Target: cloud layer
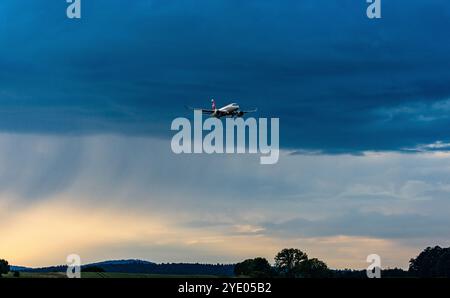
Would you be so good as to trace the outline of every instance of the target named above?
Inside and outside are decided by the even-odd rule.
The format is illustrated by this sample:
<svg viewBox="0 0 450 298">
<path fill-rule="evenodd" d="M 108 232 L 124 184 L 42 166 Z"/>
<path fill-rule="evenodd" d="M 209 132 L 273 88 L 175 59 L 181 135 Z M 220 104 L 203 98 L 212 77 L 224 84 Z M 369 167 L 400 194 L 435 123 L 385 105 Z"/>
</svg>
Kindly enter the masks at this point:
<svg viewBox="0 0 450 298">
<path fill-rule="evenodd" d="M 70 20 L 65 17 L 66 1 L 22 0 L 2 0 L 0 6 L 0 207 L 0 255 L 19 265 L 44 265 L 63 262 L 67 253 L 79 252 L 85 261 L 113 258 L 139 257 L 157 261 L 182 261 L 233 262 L 258 255 L 271 259 L 279 248 L 297 246 L 337 267 L 364 267 L 367 254 L 380 253 L 386 266 L 403 265 L 425 245 L 449 245 L 450 139 L 450 76 L 449 3 L 445 0 L 413 1 L 383 1 L 383 20 L 367 20 L 365 1 L 336 0 L 246 0 L 185 1 L 137 0 L 127 3 L 117 0 L 83 1 L 82 20 Z M 170 150 L 170 122 L 176 117 L 189 115 L 183 105 L 206 106 L 212 96 L 221 104 L 236 100 L 243 107 L 258 107 L 262 117 L 280 117 L 282 155 L 278 164 L 267 168 L 259 164 L 259 155 L 174 155 Z"/>
<path fill-rule="evenodd" d="M 278 250 L 286 246 L 297 246 L 325 259 L 330 265 L 340 267 L 356 266 L 363 267 L 367 254 L 382 251 L 387 265 L 406 265 L 408 260 L 424 246 L 438 243 L 446 246 L 450 235 L 449 222 L 450 163 L 447 153 L 402 154 L 398 153 L 368 153 L 364 156 L 344 155 L 292 155 L 284 151 L 278 164 L 271 167 L 260 166 L 258 156 L 238 155 L 176 155 L 171 152 L 169 141 L 155 138 L 102 135 L 77 137 L 22 135 L 0 135 L 0 154 L 5 170 L 0 173 L 1 189 L 1 232 L 9 246 L 0 246 L 0 254 L 10 258 L 12 262 L 30 265 L 62 262 L 61 255 L 77 251 L 91 261 L 112 257 L 140 257 L 158 261 L 183 261 L 234 262 L 246 257 L 261 255 L 271 259 Z M 59 245 L 56 239 L 65 239 Z"/>
<path fill-rule="evenodd" d="M 415 1 L 407 0 L 383 2 L 383 19 L 374 21 L 365 17 L 366 3 L 347 0 L 337 2 L 332 0 L 282 1 L 188 1 L 138 0 L 123 6 L 122 1 L 100 0 L 83 3 L 83 18 L 77 22 L 65 18 L 66 2 L 24 1 L 2 1 L 0 36 L 2 60 L 0 70 L 0 127 L 3 131 L 74 134 L 109 133 L 168 136 L 168 124 L 174 117 L 185 115 L 184 105 L 207 105 L 212 96 L 221 104 L 237 100 L 245 107 L 259 106 L 260 116 L 275 116 L 281 119 L 282 147 L 318 151 L 329 153 L 358 153 L 369 150 L 401 150 L 439 141 L 449 142 L 448 101 L 450 97 L 449 55 L 450 45 L 447 29 L 450 25 L 449 4 L 446 0 Z"/>
</svg>

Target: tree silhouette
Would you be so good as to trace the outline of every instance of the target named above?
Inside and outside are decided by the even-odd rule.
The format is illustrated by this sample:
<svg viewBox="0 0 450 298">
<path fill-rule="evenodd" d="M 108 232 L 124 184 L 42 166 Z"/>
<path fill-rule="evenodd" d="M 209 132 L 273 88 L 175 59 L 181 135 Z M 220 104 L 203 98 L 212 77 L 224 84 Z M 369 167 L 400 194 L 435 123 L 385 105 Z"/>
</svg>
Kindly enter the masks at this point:
<svg viewBox="0 0 450 298">
<path fill-rule="evenodd" d="M 324 262 L 316 258 L 308 259 L 307 254 L 298 249 L 291 248 L 287 249 L 284 249 L 277 254 L 275 258 L 275 266 L 278 273 L 282 276 L 290 278 L 323 278 L 332 277 L 333 273 Z"/>
<path fill-rule="evenodd" d="M 417 257 L 410 260 L 409 272 L 413 275 L 419 277 L 450 277 L 450 248 L 442 248 L 437 246 L 433 248 L 428 247 L 417 256 Z"/>
<path fill-rule="evenodd" d="M 442 252 L 438 262 L 436 266 L 436 270 L 439 276 L 444 277 L 450 277 L 450 248 L 444 248 Z"/>
<path fill-rule="evenodd" d="M 304 262 L 308 260 L 307 254 L 298 249 L 291 248 L 287 249 L 284 249 L 277 254 L 275 258 L 275 266 L 280 275 L 292 278 L 297 277 L 301 277 L 302 266 Z"/>
<path fill-rule="evenodd" d="M 0 259 L 0 276 L 1 278 L 2 274 L 7 274 L 9 272 L 10 268 L 8 261 L 4 260 L 5 259 Z"/>
<path fill-rule="evenodd" d="M 269 262 L 264 258 L 258 257 L 254 259 L 248 259 L 242 262 L 235 265 L 234 272 L 236 276 L 243 275 L 258 278 L 264 278 L 273 276 L 273 270 Z"/>
<path fill-rule="evenodd" d="M 317 259 L 318 258 L 312 258 L 314 259 L 309 259 L 303 262 L 300 269 L 300 274 L 301 272 L 302 277 L 313 278 L 327 278 L 332 276 L 332 273 L 324 262 Z"/>
</svg>

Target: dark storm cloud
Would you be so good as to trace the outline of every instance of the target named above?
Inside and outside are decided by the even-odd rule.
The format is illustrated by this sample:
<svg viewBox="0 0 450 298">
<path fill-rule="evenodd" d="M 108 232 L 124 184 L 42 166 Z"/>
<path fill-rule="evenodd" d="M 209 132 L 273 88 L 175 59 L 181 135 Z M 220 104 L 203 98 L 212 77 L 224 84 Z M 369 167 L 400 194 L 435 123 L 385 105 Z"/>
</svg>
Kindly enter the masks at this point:
<svg viewBox="0 0 450 298">
<path fill-rule="evenodd" d="M 417 1 L 383 1 L 383 20 L 368 20 L 365 15 L 366 1 L 343 0 L 297 1 L 241 1 L 229 0 L 207 1 L 124 1 L 112 0 L 82 1 L 82 20 L 70 20 L 65 17 L 65 1 L 58 2 L 21 0 L 1 2 L 0 13 L 0 129 L 4 131 L 76 134 L 107 132 L 126 134 L 148 134 L 168 137 L 171 119 L 185 115 L 184 105 L 208 105 L 210 97 L 215 97 L 220 104 L 236 100 L 246 107 L 259 106 L 260 116 L 281 118 L 281 147 L 326 153 L 358 153 L 367 150 L 400 150 L 450 140 L 447 101 L 450 97 L 450 39 L 447 32 L 450 27 L 450 5 L 445 0 Z"/>
</svg>

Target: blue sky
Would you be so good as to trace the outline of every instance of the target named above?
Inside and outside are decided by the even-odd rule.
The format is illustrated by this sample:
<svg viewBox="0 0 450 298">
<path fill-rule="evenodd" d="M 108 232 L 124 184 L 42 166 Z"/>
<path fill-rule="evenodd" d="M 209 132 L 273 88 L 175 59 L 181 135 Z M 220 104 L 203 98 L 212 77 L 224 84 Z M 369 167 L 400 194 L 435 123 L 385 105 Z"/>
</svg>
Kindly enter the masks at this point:
<svg viewBox="0 0 450 298">
<path fill-rule="evenodd" d="M 383 4 L 383 20 L 367 20 L 364 1 L 323 1 L 319 4 L 314 1 L 195 1 L 134 1 L 125 5 L 122 0 L 83 2 L 83 18 L 79 21 L 69 21 L 65 16 L 65 3 L 50 4 L 43 1 L 6 1 L 2 5 L 1 48 L 2 64 L 1 70 L 2 110 L 0 128 L 4 131 L 55 133 L 88 133 L 105 132 L 169 136 L 167 130 L 162 129 L 170 119 L 183 113 L 184 104 L 207 105 L 211 96 L 223 104 L 235 99 L 245 106 L 258 106 L 263 116 L 279 116 L 283 121 L 283 147 L 334 152 L 351 152 L 369 150 L 399 150 L 450 138 L 447 131 L 450 87 L 449 62 L 450 43 L 447 29 L 450 25 L 449 6 L 445 1 L 390 1 Z"/>
<path fill-rule="evenodd" d="M 65 236 L 90 260 L 115 257 L 139 257 L 160 261 L 236 261 L 259 254 L 269 257 L 284 246 L 296 245 L 320 256 L 333 266 L 362 266 L 372 246 L 384 252 L 389 264 L 402 266 L 425 245 L 449 243 L 448 194 L 450 190 L 448 152 L 450 145 L 450 55 L 450 4 L 443 0 L 415 1 L 383 1 L 381 20 L 368 20 L 365 14 L 366 4 L 364 0 L 248 1 L 223 0 L 203 1 L 98 0 L 82 2 L 82 20 L 68 20 L 65 15 L 66 1 L 25 0 L 15 1 L 5 0 L 0 5 L 0 158 L 4 166 L 0 174 L 0 205 L 17 224 L 8 229 L 16 249 L 29 234 L 40 233 L 47 225 L 40 219 L 43 213 L 57 222 L 61 220 L 52 208 L 70 206 L 82 214 L 87 210 L 99 210 L 98 222 L 106 222 L 122 209 L 143 226 L 162 226 L 169 230 L 147 243 L 135 235 L 148 235 L 137 226 L 113 235 L 100 225 L 97 234 L 80 238 Z M 185 105 L 208 106 L 212 96 L 222 105 L 235 100 L 245 107 L 259 107 L 258 117 L 280 117 L 280 140 L 283 153 L 279 164 L 269 169 L 261 167 L 254 156 L 173 156 L 170 151 L 170 124 L 173 118 L 186 115 Z M 31 265 L 64 260 L 67 247 L 52 247 L 60 256 L 56 260 L 43 255 L 0 250 L 16 263 Z M 236 238 L 253 244 L 239 249 L 231 247 Z M 23 218 L 36 223 L 37 230 L 20 226 Z M 92 247 L 80 240 L 103 238 L 110 234 Z M 36 243 L 38 252 L 50 249 L 47 245 Z M 146 218 L 156 218 L 154 222 L 146 222 Z"/>
</svg>

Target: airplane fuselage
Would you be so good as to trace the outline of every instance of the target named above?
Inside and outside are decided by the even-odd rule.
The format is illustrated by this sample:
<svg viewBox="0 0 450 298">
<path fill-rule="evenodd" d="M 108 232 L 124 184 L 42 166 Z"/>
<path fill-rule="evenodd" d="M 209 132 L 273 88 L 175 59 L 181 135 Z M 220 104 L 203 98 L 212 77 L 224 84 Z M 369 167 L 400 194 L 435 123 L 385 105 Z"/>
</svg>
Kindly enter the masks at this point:
<svg viewBox="0 0 450 298">
<path fill-rule="evenodd" d="M 220 112 L 225 113 L 231 113 L 236 111 L 239 110 L 240 106 L 235 103 L 232 103 L 219 109 Z"/>
</svg>

